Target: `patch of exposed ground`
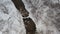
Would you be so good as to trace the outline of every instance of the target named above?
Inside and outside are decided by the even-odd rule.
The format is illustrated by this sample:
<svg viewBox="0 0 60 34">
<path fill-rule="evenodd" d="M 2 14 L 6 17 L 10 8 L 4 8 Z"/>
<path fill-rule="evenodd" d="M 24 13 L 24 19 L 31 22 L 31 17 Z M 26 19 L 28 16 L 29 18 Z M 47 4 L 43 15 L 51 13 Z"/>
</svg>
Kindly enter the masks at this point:
<svg viewBox="0 0 60 34">
<path fill-rule="evenodd" d="M 23 0 L 12 0 L 15 6 L 20 12 L 23 18 L 24 26 L 25 24 L 26 34 L 35 34 L 36 30 L 36 26 L 33 20 L 29 17 L 27 16 L 29 16 L 29 12 L 25 9 L 25 6 L 23 2 L 21 1 Z M 27 17 L 28 17 L 28 18 L 27 19 Z"/>
</svg>

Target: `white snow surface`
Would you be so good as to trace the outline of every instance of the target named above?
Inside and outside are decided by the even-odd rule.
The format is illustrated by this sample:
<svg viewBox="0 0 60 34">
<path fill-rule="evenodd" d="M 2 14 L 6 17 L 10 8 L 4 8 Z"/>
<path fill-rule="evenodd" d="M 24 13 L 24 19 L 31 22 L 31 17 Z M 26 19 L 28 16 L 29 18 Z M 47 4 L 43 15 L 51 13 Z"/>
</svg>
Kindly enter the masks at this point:
<svg viewBox="0 0 60 34">
<path fill-rule="evenodd" d="M 0 0 L 0 34 L 25 34 L 25 29 L 22 19 L 22 17 L 20 13 L 15 7 L 12 1 L 10 0 Z"/>
<path fill-rule="evenodd" d="M 49 6 L 47 6 L 42 3 L 45 1 L 45 0 L 22 0 L 24 2 L 25 6 L 26 9 L 29 11 L 29 17 L 32 18 L 36 25 L 36 28 L 37 28 L 36 30 L 38 31 L 36 31 L 36 34 L 60 34 L 60 32 L 57 30 L 60 29 L 60 28 L 57 28 L 56 25 L 54 23 L 59 24 L 60 25 L 59 23 L 60 23 L 60 22 L 57 22 L 57 20 L 54 20 L 58 18 L 59 19 L 60 17 L 58 16 L 58 17 L 55 17 L 57 15 L 57 13 L 60 13 L 60 10 L 58 9 L 55 10 L 55 8 L 53 9 L 53 8 L 51 8 Z M 22 17 L 20 13 L 15 7 L 13 3 L 11 0 L 0 0 L 0 34 L 26 34 L 25 27 L 24 27 L 24 24 L 22 19 Z M 57 3 L 56 1 L 52 0 L 53 3 Z M 47 0 L 46 0 L 47 1 Z"/>
<path fill-rule="evenodd" d="M 60 19 L 60 17 L 58 16 L 56 17 L 57 14 L 60 13 L 60 10 L 59 9 L 51 8 L 49 6 L 44 5 L 44 1 L 49 1 L 49 2 L 52 1 L 53 3 L 57 3 L 57 2 L 55 2 L 54 0 L 50 0 L 50 1 L 49 0 L 23 0 L 24 4 L 25 4 L 25 8 L 29 11 L 30 14 L 29 14 L 29 17 L 31 17 L 35 23 L 36 25 L 36 28 L 37 28 L 36 30 L 37 30 L 37 33 L 36 34 L 60 34 L 60 32 L 57 30 L 60 29 L 60 28 L 56 28 L 60 26 L 57 26 L 58 24 L 60 25 L 59 23 L 60 23 L 60 22 L 58 22 L 58 20 L 54 20 L 57 19 L 57 17 L 58 17 L 58 19 Z M 58 1 L 58 0 L 55 0 Z M 53 23 L 56 23 L 56 24 Z M 57 25 L 56 25 L 57 24 Z M 57 26 L 57 27 L 56 26 Z"/>
</svg>

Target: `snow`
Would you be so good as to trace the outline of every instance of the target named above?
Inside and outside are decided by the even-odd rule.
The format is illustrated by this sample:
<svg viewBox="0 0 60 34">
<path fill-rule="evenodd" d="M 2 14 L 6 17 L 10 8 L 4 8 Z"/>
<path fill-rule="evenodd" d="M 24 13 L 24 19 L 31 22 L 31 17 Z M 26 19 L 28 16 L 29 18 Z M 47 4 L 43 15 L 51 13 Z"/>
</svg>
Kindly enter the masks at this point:
<svg viewBox="0 0 60 34">
<path fill-rule="evenodd" d="M 2 34 L 1 30 L 0 33 L 1 34 Z"/>
<path fill-rule="evenodd" d="M 53 9 L 48 6 L 44 5 L 44 2 L 45 0 L 42 1 L 42 0 L 22 0 L 24 2 L 25 7 L 28 11 L 29 13 L 29 17 L 32 18 L 36 25 L 37 31 L 36 32 L 37 32 L 37 34 L 60 34 L 60 32 L 58 31 L 59 28 L 56 27 L 57 25 L 56 24 L 59 24 L 60 22 L 57 22 L 57 20 L 54 19 L 60 18 L 59 16 L 58 17 L 55 17 L 57 15 L 57 13 L 60 13 L 60 10 L 57 9 L 55 10 L 55 8 Z M 22 17 L 20 13 L 15 7 L 13 3 L 11 0 L 0 0 L 0 34 L 26 34 L 26 31 L 24 26 L 24 24 L 22 19 Z M 52 0 L 53 3 L 57 3 L 57 0 L 56 1 Z M 56 24 L 54 24 L 55 22 Z M 56 22 L 57 22 L 57 23 Z"/>
<path fill-rule="evenodd" d="M 29 17 L 31 17 L 35 23 L 37 28 L 37 34 L 60 34 L 60 32 L 58 30 L 55 24 L 54 23 L 57 22 L 55 21 L 56 18 L 55 18 L 55 15 L 57 15 L 57 11 L 55 11 L 55 8 L 54 9 L 49 7 L 49 6 L 44 5 L 44 1 L 46 1 L 46 0 L 44 0 L 42 1 L 42 0 L 23 0 L 24 3 L 26 8 L 29 11 Z M 58 3 L 53 0 L 50 0 L 50 1 L 52 1 L 53 3 Z M 47 0 L 48 2 L 49 0 Z M 56 0 L 56 1 L 58 1 Z M 50 16 L 52 16 L 50 17 Z M 53 17 L 51 18 L 51 17 Z M 48 16 L 49 16 L 49 17 Z"/>
<path fill-rule="evenodd" d="M 20 13 L 15 7 L 12 1 L 10 0 L 0 0 L 0 34 L 25 34 L 26 32 L 25 33 L 25 28 L 23 23 L 21 14 Z"/>
</svg>

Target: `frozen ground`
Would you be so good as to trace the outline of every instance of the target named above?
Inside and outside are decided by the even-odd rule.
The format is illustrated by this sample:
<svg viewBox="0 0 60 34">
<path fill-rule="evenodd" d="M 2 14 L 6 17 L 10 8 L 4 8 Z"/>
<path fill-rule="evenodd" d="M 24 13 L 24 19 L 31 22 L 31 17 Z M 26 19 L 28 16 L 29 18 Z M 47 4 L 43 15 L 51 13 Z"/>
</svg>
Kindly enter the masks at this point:
<svg viewBox="0 0 60 34">
<path fill-rule="evenodd" d="M 57 1 L 53 0 L 23 0 L 24 4 L 25 4 L 26 8 L 29 12 L 30 13 L 29 16 L 30 17 L 32 18 L 36 25 L 37 29 L 37 33 L 35 34 L 60 34 L 60 31 L 59 33 L 60 29 L 60 9 L 58 7 L 52 8 L 50 5 L 51 3 L 54 4 L 59 2 L 56 0 Z M 22 17 L 18 10 L 17 10 L 11 0 L 0 0 L 0 34 L 25 34 L 26 33 L 22 19 Z M 47 1 L 46 5 L 47 4 L 46 6 L 44 2 Z"/>
</svg>

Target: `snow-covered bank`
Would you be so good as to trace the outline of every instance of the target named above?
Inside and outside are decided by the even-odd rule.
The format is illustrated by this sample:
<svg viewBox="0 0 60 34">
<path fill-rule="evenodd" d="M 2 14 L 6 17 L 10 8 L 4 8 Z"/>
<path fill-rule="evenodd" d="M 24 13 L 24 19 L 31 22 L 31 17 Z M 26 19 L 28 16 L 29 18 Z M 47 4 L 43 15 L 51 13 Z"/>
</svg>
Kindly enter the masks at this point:
<svg viewBox="0 0 60 34">
<path fill-rule="evenodd" d="M 59 28 L 58 28 L 60 24 L 59 23 L 58 21 L 60 20 L 58 18 L 60 18 L 59 16 L 56 17 L 57 14 L 60 13 L 60 10 L 55 8 L 51 8 L 51 7 L 45 5 L 44 4 L 45 1 L 48 1 L 46 2 L 48 4 L 47 2 L 51 3 L 51 1 L 52 1 L 52 4 L 58 3 L 53 0 L 23 0 L 24 4 L 25 4 L 26 8 L 29 12 L 31 14 L 28 16 L 31 17 L 34 21 L 36 25 L 37 28 L 37 31 L 38 33 L 37 34 L 60 34 L 60 32 L 58 31 Z M 57 18 L 57 17 L 59 17 Z M 56 24 L 58 24 L 56 25 Z M 57 19 L 57 20 L 56 19 Z M 59 25 L 58 25 L 59 24 Z"/>
<path fill-rule="evenodd" d="M 12 1 L 10 0 L 0 0 L 0 34 L 25 34 L 26 32 L 25 33 L 25 28 L 23 23 L 21 14 L 19 12 L 15 7 Z"/>
<path fill-rule="evenodd" d="M 36 25 L 37 31 L 37 33 L 35 34 L 60 34 L 59 29 L 60 31 L 60 18 L 59 14 L 60 16 L 60 11 L 59 7 L 52 8 L 50 4 L 55 5 L 53 4 L 58 3 L 58 1 L 50 0 L 23 0 L 24 4 L 25 4 L 25 8 L 29 11 L 29 17 L 32 18 Z M 0 34 L 25 34 L 26 33 L 23 21 L 22 22 L 22 17 L 20 13 L 15 7 L 12 1 L 10 0 L 0 0 Z M 46 3 L 43 2 L 47 1 L 46 2 Z M 51 1 L 52 1 L 52 2 L 51 3 Z M 45 6 L 45 4 L 46 4 L 46 5 Z M 48 4 L 48 5 L 47 6 L 47 4 Z"/>
</svg>

